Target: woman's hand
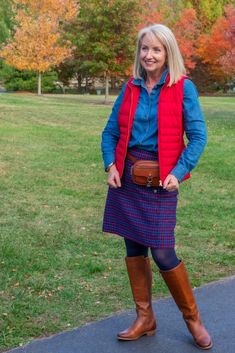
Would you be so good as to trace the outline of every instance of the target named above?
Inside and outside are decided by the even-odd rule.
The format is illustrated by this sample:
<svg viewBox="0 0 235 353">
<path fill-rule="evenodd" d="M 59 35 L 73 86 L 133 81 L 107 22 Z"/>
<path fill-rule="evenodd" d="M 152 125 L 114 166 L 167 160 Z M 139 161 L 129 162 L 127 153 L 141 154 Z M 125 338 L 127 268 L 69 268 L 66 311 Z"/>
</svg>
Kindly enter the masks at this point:
<svg viewBox="0 0 235 353">
<path fill-rule="evenodd" d="M 179 188 L 179 183 L 178 179 L 174 176 L 175 175 L 169 174 L 166 178 L 164 182 L 163 188 L 170 192 L 175 191 L 177 191 Z"/>
<path fill-rule="evenodd" d="M 121 183 L 120 179 L 119 172 L 118 172 L 116 167 L 115 164 L 111 166 L 109 171 L 107 183 L 111 188 L 116 188 L 121 187 Z"/>
</svg>

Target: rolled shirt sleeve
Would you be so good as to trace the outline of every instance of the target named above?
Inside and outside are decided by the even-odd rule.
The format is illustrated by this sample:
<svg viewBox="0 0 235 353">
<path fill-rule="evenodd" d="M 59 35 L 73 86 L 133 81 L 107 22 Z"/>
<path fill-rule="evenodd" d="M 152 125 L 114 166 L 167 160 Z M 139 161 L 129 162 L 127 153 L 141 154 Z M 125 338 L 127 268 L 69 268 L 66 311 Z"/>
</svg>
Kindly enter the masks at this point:
<svg viewBox="0 0 235 353">
<path fill-rule="evenodd" d="M 112 111 L 110 115 L 107 123 L 102 133 L 101 149 L 104 163 L 104 167 L 105 169 L 113 162 L 115 162 L 115 149 L 120 136 L 120 131 L 118 123 L 118 116 L 124 95 L 126 84 L 122 87 L 122 89 L 113 106 Z"/>
<path fill-rule="evenodd" d="M 189 172 L 196 166 L 203 151 L 207 142 L 207 134 L 206 127 L 203 115 L 201 109 L 198 97 L 198 93 L 196 88 L 192 81 L 186 79 L 184 82 L 183 114 L 184 126 L 185 132 L 188 140 L 188 144 L 182 153 L 176 165 L 171 172 L 179 181 L 182 181 L 185 175 Z"/>
</svg>

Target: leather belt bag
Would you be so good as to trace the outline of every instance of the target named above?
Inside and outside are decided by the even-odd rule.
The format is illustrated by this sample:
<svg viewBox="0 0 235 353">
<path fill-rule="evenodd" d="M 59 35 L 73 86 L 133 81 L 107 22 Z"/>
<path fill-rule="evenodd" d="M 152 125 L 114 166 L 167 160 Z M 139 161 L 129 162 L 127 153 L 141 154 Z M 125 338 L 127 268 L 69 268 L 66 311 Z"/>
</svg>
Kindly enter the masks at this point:
<svg viewBox="0 0 235 353">
<path fill-rule="evenodd" d="M 128 152 L 127 157 L 133 164 L 131 168 L 131 174 L 133 182 L 136 184 L 149 187 L 157 187 L 161 186 L 160 176 L 159 165 L 158 161 L 142 160 L 138 160 L 130 154 Z"/>
</svg>

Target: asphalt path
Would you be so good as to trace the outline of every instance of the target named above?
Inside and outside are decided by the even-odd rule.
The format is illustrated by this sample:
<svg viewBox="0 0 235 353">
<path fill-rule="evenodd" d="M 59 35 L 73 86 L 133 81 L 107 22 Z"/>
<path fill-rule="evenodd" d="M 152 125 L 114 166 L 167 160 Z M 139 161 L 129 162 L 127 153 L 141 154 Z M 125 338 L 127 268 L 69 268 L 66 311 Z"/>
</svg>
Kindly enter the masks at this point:
<svg viewBox="0 0 235 353">
<path fill-rule="evenodd" d="M 191 337 L 172 298 L 161 299 L 154 302 L 154 310 L 158 319 L 158 327 L 156 335 L 149 337 L 145 336 L 136 341 L 118 341 L 116 338 L 116 333 L 124 329 L 130 325 L 135 316 L 134 310 L 117 314 L 102 320 L 83 326 L 79 328 L 52 336 L 48 338 L 37 339 L 24 346 L 8 351 L 8 353 L 193 353 L 197 353 L 201 351 L 194 345 Z M 235 353 L 235 275 L 196 289 L 194 291 L 198 306 L 204 323 L 213 338 L 214 347 L 209 351 L 213 353 Z"/>
</svg>

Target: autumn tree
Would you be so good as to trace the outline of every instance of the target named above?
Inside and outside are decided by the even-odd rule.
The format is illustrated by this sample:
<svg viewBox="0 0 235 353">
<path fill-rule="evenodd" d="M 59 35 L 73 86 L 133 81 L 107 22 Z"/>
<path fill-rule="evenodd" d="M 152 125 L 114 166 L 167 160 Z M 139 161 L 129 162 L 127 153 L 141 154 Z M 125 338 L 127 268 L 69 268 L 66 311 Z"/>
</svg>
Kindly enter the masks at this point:
<svg viewBox="0 0 235 353">
<path fill-rule="evenodd" d="M 175 35 L 181 51 L 182 55 L 184 59 L 185 65 L 188 70 L 189 71 L 195 68 L 196 63 L 197 47 L 197 40 L 200 34 L 199 23 L 197 18 L 196 11 L 192 8 L 184 9 L 180 14 L 179 18 L 172 27 L 172 29 Z"/>
<path fill-rule="evenodd" d="M 145 25 L 150 25 L 158 23 L 164 24 L 172 28 L 179 19 L 183 10 L 193 8 L 191 2 L 188 0 L 139 0 L 141 4 L 142 9 L 141 14 L 141 21 L 140 28 L 147 26 Z"/>
<path fill-rule="evenodd" d="M 211 32 L 202 36 L 200 40 L 198 52 L 204 63 L 209 64 L 211 70 L 215 78 L 219 82 L 226 82 L 226 79 L 232 78 L 235 74 L 235 7 L 230 5 L 225 8 L 225 12 L 224 16 L 219 17 L 212 27 Z"/>
<path fill-rule="evenodd" d="M 190 3 L 182 0 L 173 0 L 175 1 L 168 0 L 164 1 L 160 0 L 141 0 L 142 6 L 144 10 L 141 17 L 141 23 L 139 27 L 140 28 L 157 23 L 161 23 L 166 25 L 170 27 L 174 33 L 176 37 L 187 69 L 192 70 L 195 66 L 195 60 L 197 48 L 197 39 L 200 34 L 200 25 L 195 11 Z"/>
<path fill-rule="evenodd" d="M 68 42 L 63 42 L 62 39 L 63 28 L 66 23 L 71 21 L 76 17 L 78 10 L 77 0 L 13 0 L 14 4 L 14 10 L 16 13 L 15 20 L 17 24 L 14 35 L 0 53 L 0 56 L 4 58 L 8 64 L 20 70 L 30 70 L 38 73 L 38 94 L 41 94 L 41 74 L 58 65 L 69 56 L 71 55 L 71 49 Z"/>
<path fill-rule="evenodd" d="M 191 3 L 196 12 L 201 25 L 201 29 L 203 33 L 210 31 L 212 25 L 216 22 L 217 18 L 221 17 L 224 13 L 224 6 L 232 2 L 231 0 L 190 0 Z"/>
<path fill-rule="evenodd" d="M 235 75 L 235 9 L 232 5 L 228 5 L 225 10 L 225 17 L 226 21 L 225 25 L 224 38 L 225 43 L 224 46 L 223 55 L 220 56 L 219 61 L 224 72 L 230 76 L 231 77 Z"/>
<path fill-rule="evenodd" d="M 167 5 L 163 6 L 161 0 L 140 0 L 140 2 L 142 9 L 141 16 L 141 20 L 139 26 L 139 30 L 149 25 L 152 25 L 158 23 L 164 23 L 165 13 L 167 10 Z"/>
</svg>

